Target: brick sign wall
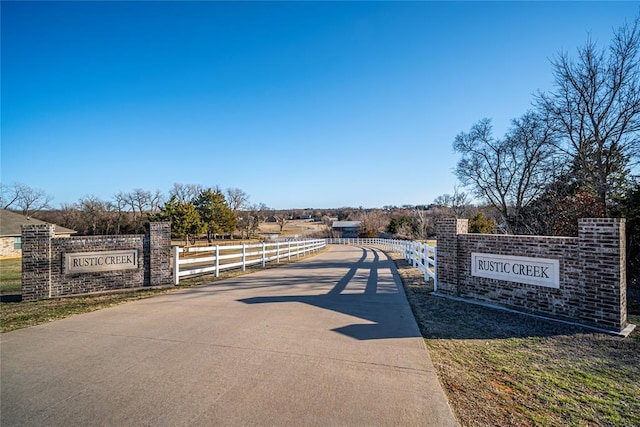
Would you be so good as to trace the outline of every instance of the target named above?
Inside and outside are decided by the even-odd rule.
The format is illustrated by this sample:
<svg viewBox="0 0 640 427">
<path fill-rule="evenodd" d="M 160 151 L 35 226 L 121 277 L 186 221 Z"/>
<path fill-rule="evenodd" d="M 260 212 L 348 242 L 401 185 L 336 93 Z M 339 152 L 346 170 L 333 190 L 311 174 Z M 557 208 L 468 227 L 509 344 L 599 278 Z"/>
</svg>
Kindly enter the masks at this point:
<svg viewBox="0 0 640 427">
<path fill-rule="evenodd" d="M 437 253 L 438 293 L 515 309 L 530 313 L 563 319 L 618 332 L 627 327 L 625 259 L 625 219 L 608 219 L 580 219 L 578 237 L 555 237 L 467 234 L 468 220 L 444 219 L 437 223 Z"/>
<path fill-rule="evenodd" d="M 146 235 L 90 236 L 79 236 L 55 238 L 53 224 L 33 225 L 22 225 L 22 297 L 25 301 L 113 290 L 151 286 L 172 286 L 170 259 L 170 224 L 166 222 L 150 223 L 150 232 Z"/>
</svg>

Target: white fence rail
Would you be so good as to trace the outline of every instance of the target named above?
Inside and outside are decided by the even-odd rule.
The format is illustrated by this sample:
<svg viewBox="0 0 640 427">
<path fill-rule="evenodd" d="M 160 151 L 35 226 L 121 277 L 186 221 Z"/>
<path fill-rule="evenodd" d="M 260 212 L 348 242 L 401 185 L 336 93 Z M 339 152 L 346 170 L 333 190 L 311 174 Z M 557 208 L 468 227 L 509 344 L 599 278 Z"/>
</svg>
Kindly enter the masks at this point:
<svg viewBox="0 0 640 427">
<path fill-rule="evenodd" d="M 436 267 L 437 251 L 437 247 L 415 241 L 374 238 L 332 238 L 327 240 L 327 244 L 342 244 L 362 246 L 377 246 L 382 247 L 392 252 L 403 254 L 406 260 L 412 264 L 412 266 L 417 267 L 419 272 L 424 273 L 424 280 L 427 281 L 432 277 L 434 284 L 434 291 L 437 291 L 437 271 Z"/>
<path fill-rule="evenodd" d="M 173 246 L 173 273 L 174 283 L 178 284 L 181 277 L 207 273 L 214 273 L 217 278 L 220 271 L 235 268 L 240 268 L 244 271 L 250 265 L 259 264 L 263 267 L 269 262 L 274 261 L 278 263 L 282 260 L 290 261 L 292 257 L 299 257 L 311 252 L 317 251 L 326 246 L 326 239 L 312 239 L 283 242 L 234 245 L 219 245 L 203 247 L 192 247 L 188 248 Z"/>
</svg>

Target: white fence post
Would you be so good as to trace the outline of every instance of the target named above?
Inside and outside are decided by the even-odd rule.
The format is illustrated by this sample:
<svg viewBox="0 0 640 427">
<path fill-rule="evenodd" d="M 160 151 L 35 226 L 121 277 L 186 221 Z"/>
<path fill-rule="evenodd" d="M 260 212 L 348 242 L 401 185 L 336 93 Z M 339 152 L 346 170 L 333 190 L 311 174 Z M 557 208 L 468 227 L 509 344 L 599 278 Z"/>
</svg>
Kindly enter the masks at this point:
<svg viewBox="0 0 640 427">
<path fill-rule="evenodd" d="M 266 245 L 264 241 L 262 243 L 262 258 L 261 263 L 263 269 L 265 267 L 266 259 Z"/>
<path fill-rule="evenodd" d="M 243 243 L 242 246 L 242 271 L 246 271 L 246 243 Z"/>
<path fill-rule="evenodd" d="M 416 267 L 417 261 L 416 263 L 417 246 L 417 242 L 413 241 L 411 245 L 411 254 L 412 266 Z"/>
<path fill-rule="evenodd" d="M 430 262 L 429 261 L 429 247 L 427 243 L 426 242 L 423 246 L 424 254 L 423 262 L 424 272 L 424 280 L 428 282 L 430 270 L 429 269 Z"/>
<path fill-rule="evenodd" d="M 173 275 L 174 283 L 175 285 L 179 284 L 179 259 L 180 247 L 178 246 L 174 246 L 173 257 L 174 255 L 173 264 Z"/>
<path fill-rule="evenodd" d="M 215 277 L 219 277 L 219 264 L 220 256 L 219 245 L 216 245 L 215 248 Z"/>
<path fill-rule="evenodd" d="M 438 289 L 437 270 L 437 246 L 435 246 L 433 251 L 434 255 L 434 274 L 433 278 L 434 282 L 434 293 L 437 293 Z"/>
</svg>

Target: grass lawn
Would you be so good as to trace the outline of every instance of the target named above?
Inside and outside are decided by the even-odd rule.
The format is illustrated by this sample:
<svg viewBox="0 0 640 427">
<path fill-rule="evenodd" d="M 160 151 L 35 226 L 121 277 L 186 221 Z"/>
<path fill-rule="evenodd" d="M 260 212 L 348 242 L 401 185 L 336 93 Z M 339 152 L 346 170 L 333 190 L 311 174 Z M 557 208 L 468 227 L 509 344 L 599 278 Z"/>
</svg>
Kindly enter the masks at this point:
<svg viewBox="0 0 640 427">
<path fill-rule="evenodd" d="M 7 259 L 0 259 L 0 295 L 17 294 L 21 294 L 21 276 L 22 268 L 21 266 L 22 258 L 9 258 Z"/>
<path fill-rule="evenodd" d="M 460 424 L 466 426 L 640 426 L 640 332 L 637 328 L 628 338 L 622 338 L 592 331 L 588 329 L 473 305 L 430 295 L 432 288 L 423 281 L 420 275 L 403 260 L 394 256 L 410 302 L 442 384 Z M 630 315 L 630 321 L 638 324 L 640 317 Z"/>
</svg>

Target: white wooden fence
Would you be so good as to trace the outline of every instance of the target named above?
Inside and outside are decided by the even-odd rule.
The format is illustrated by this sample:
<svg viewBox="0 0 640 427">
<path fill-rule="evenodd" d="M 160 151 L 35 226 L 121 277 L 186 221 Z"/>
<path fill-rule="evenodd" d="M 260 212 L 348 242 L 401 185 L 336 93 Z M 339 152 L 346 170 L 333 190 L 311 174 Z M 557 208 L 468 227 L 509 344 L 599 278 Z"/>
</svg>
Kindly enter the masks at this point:
<svg viewBox="0 0 640 427">
<path fill-rule="evenodd" d="M 173 246 L 173 271 L 174 283 L 178 284 L 181 277 L 213 272 L 217 278 L 220 271 L 235 268 L 240 268 L 244 271 L 250 265 L 259 264 L 263 267 L 269 262 L 274 261 L 278 263 L 284 260 L 290 261 L 292 257 L 296 257 L 312 252 L 317 251 L 326 246 L 326 239 L 310 239 L 281 242 L 234 245 L 219 245 L 204 247 L 192 247 L 188 248 Z"/>
<path fill-rule="evenodd" d="M 331 238 L 329 239 L 314 239 L 267 243 L 232 245 L 219 245 L 203 247 L 194 247 L 186 248 L 177 246 L 173 247 L 173 271 L 174 283 L 178 284 L 181 277 L 190 276 L 198 274 L 211 273 L 218 277 L 220 271 L 236 268 L 240 268 L 244 271 L 247 266 L 258 264 L 265 268 L 266 263 L 274 261 L 279 264 L 282 260 L 291 261 L 292 257 L 298 258 L 302 255 L 319 250 L 329 244 L 343 244 L 361 246 L 378 246 L 390 251 L 402 254 L 406 260 L 424 274 L 424 280 L 428 281 L 431 277 L 434 282 L 434 290 L 437 291 L 437 276 L 436 269 L 437 247 L 415 241 L 374 238 Z"/>
<path fill-rule="evenodd" d="M 381 247 L 392 252 L 403 254 L 406 260 L 412 264 L 412 266 L 417 267 L 419 271 L 424 273 L 424 280 L 427 281 L 432 277 L 434 284 L 434 291 L 437 291 L 437 271 L 436 267 L 437 251 L 437 247 L 415 241 L 374 238 L 334 238 L 326 240 L 328 244 L 344 244 L 362 246 L 376 246 Z"/>
</svg>

